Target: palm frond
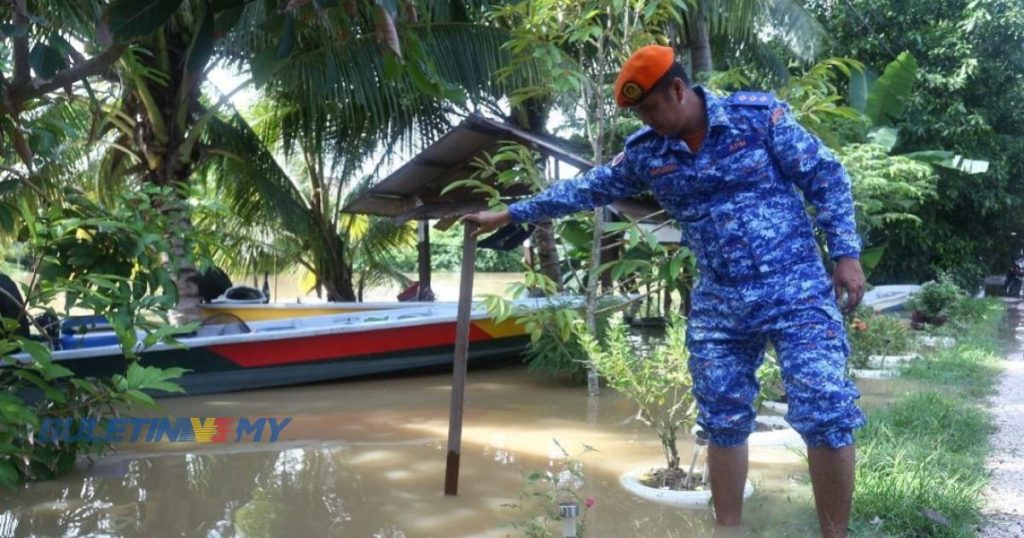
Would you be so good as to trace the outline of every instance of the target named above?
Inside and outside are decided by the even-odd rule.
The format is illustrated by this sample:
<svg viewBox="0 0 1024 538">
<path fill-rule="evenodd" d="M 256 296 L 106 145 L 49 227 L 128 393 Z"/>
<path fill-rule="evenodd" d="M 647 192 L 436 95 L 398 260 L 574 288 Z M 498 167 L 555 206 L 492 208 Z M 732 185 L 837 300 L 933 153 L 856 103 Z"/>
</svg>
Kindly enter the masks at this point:
<svg viewBox="0 0 1024 538">
<path fill-rule="evenodd" d="M 241 116 L 236 113 L 225 120 L 216 117 L 210 124 L 206 132 L 211 156 L 208 164 L 215 170 L 214 174 L 225 199 L 232 209 L 243 221 L 254 222 L 261 220 L 260 216 L 273 215 L 284 229 L 297 236 L 305 236 L 311 232 L 307 203 L 298 188 L 277 162 L 264 144 Z"/>
</svg>

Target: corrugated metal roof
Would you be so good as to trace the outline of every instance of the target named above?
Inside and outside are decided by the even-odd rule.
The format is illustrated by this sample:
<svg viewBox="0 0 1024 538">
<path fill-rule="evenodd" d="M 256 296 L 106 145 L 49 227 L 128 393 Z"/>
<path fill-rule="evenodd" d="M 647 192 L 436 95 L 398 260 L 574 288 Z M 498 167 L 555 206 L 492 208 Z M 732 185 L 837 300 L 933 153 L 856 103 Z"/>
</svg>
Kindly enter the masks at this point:
<svg viewBox="0 0 1024 538">
<path fill-rule="evenodd" d="M 532 148 L 543 155 L 553 157 L 584 170 L 592 166 L 589 161 L 566 149 L 565 144 L 549 137 L 542 137 L 513 126 L 472 114 L 443 137 L 425 149 L 390 175 L 376 184 L 346 206 L 342 212 L 394 217 L 404 220 L 429 218 L 436 219 L 487 208 L 487 201 L 484 195 L 467 188 L 456 189 L 441 196 L 441 192 L 452 182 L 469 178 L 476 170 L 472 165 L 475 158 L 498 151 L 502 142 L 517 142 Z M 521 196 L 529 193 L 525 186 L 502 190 L 505 196 Z"/>
</svg>

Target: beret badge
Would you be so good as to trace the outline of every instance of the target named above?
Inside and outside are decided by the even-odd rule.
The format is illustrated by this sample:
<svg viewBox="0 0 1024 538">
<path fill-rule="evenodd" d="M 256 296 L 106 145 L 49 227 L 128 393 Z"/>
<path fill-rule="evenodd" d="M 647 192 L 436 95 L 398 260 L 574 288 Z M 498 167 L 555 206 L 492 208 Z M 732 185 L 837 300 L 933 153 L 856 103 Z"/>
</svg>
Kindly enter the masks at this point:
<svg viewBox="0 0 1024 538">
<path fill-rule="evenodd" d="M 630 100 L 635 102 L 641 99 L 644 94 L 643 88 L 637 83 L 631 81 L 624 84 L 621 91 L 624 96 Z"/>
</svg>

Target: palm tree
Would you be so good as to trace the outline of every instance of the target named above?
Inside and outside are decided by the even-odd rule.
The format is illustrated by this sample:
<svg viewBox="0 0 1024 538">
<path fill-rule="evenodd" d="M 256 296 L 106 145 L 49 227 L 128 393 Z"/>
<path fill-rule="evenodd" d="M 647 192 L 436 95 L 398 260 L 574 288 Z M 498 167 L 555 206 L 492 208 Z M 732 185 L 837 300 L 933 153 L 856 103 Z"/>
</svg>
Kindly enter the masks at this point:
<svg viewBox="0 0 1024 538">
<path fill-rule="evenodd" d="M 328 301 L 360 301 L 365 287 L 390 280 L 406 285 L 409 280 L 389 267 L 393 250 L 413 245 L 415 238 L 414 229 L 408 225 L 397 225 L 390 220 L 342 215 L 339 210 L 347 201 L 345 195 L 351 189 L 356 170 L 376 148 L 372 137 L 351 137 L 343 155 L 330 151 L 315 151 L 315 141 L 303 138 L 286 141 L 281 135 L 283 125 L 293 120 L 298 108 L 276 107 L 264 101 L 253 108 L 251 125 L 238 114 L 229 122 L 218 120 L 212 124 L 209 134 L 211 154 L 206 172 L 212 191 L 229 206 L 229 215 L 213 213 L 199 224 L 209 232 L 227 238 L 216 256 L 222 267 L 239 272 L 252 268 L 281 270 L 297 265 L 305 268 L 326 291 Z M 287 157 L 283 165 L 273 156 L 277 152 Z M 248 250 L 249 256 L 237 255 Z"/>
<path fill-rule="evenodd" d="M 687 0 L 690 5 L 683 22 L 676 33 L 681 38 L 678 47 L 688 50 L 691 66 L 691 73 L 696 80 L 713 71 L 713 45 L 717 39 L 719 45 L 730 44 L 728 48 L 724 46 L 716 47 L 721 58 L 729 53 L 746 56 L 757 61 L 775 66 L 774 72 L 785 78 L 785 69 L 778 69 L 779 62 L 765 45 L 765 40 L 777 39 L 791 55 L 805 62 L 813 61 L 817 56 L 827 36 L 823 28 L 809 12 L 797 0 Z"/>
<path fill-rule="evenodd" d="M 344 163 L 340 181 L 347 182 L 353 169 L 372 149 L 440 134 L 448 125 L 448 117 L 459 101 L 493 107 L 501 93 L 486 75 L 501 66 L 499 33 L 461 21 L 475 8 L 471 3 L 455 2 L 420 13 L 411 2 L 404 3 L 402 18 L 377 4 L 349 2 L 330 10 L 320 3 L 291 2 L 283 13 L 273 0 L 214 2 L 206 0 L 117 0 L 109 12 L 114 36 L 134 41 L 119 63 L 125 88 L 106 133 L 115 143 L 105 159 L 102 173 L 110 177 L 132 177 L 144 182 L 174 186 L 183 198 L 192 176 L 210 156 L 221 161 L 232 154 L 230 145 L 255 141 L 238 117 L 217 118 L 231 94 L 254 81 L 276 109 L 282 152 L 301 156 L 310 187 L 307 199 L 296 191 L 283 201 L 262 198 L 263 210 L 290 212 L 294 230 L 307 232 L 320 278 L 332 298 L 350 299 L 354 296 L 343 242 L 338 239 L 336 211 L 342 190 L 334 189 L 328 198 L 334 163 Z M 177 270 L 180 321 L 198 317 L 195 269 L 190 262 L 192 226 L 187 210 L 173 215 L 178 225 L 173 237 L 175 259 L 184 260 Z M 216 59 L 252 74 L 239 87 L 215 102 L 203 98 L 199 87 Z M 165 18 L 119 19 L 114 6 L 157 7 L 168 11 Z M 453 63 L 467 47 L 482 44 L 489 52 L 469 61 Z M 272 158 L 258 165 L 271 168 Z"/>
</svg>

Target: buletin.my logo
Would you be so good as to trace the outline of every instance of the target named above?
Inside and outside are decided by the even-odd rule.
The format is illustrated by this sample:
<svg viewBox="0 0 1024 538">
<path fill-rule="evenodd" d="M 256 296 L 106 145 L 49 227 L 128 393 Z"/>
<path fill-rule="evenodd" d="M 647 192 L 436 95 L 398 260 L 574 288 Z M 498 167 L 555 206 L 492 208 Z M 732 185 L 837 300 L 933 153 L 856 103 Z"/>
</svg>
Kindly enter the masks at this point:
<svg viewBox="0 0 1024 538">
<path fill-rule="evenodd" d="M 74 442 L 180 442 L 213 443 L 242 442 L 275 442 L 283 430 L 291 421 L 292 417 L 263 417 L 252 419 L 245 417 L 210 417 L 142 418 L 120 417 L 99 421 L 95 419 L 78 419 L 67 417 L 51 417 L 43 420 L 36 438 L 41 443 Z"/>
</svg>

